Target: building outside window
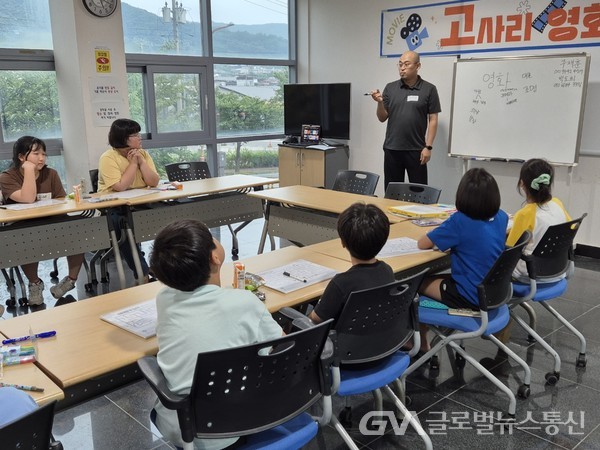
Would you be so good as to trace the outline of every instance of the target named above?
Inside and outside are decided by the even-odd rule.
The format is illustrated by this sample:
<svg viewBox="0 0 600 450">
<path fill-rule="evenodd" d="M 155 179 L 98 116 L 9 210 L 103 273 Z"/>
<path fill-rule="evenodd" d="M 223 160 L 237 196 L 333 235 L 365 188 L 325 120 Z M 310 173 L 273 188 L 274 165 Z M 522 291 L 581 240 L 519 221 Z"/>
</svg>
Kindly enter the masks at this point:
<svg viewBox="0 0 600 450">
<path fill-rule="evenodd" d="M 283 133 L 283 84 L 288 83 L 295 64 L 290 47 L 290 2 L 283 0 L 223 0 L 180 2 L 176 0 L 123 0 L 122 7 L 125 46 L 129 76 L 130 105 L 132 117 L 143 125 L 145 147 L 150 149 L 153 156 L 165 163 L 182 161 L 195 156 L 208 161 L 213 175 L 237 173 L 254 173 L 274 177 L 278 177 L 277 145 Z"/>
</svg>

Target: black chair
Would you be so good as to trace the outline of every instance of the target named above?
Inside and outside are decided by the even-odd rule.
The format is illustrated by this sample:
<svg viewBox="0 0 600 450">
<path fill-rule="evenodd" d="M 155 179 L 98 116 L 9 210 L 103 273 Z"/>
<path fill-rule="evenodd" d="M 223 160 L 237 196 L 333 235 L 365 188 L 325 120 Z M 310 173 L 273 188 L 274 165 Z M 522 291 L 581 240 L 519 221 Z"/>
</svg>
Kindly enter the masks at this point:
<svg viewBox="0 0 600 450">
<path fill-rule="evenodd" d="M 202 179 L 211 178 L 211 174 L 207 162 L 201 161 L 192 161 L 190 162 L 173 163 L 165 166 L 168 180 L 172 182 L 175 181 L 179 182 L 192 181 Z M 237 232 L 246 226 L 250 222 L 245 222 L 235 229 L 229 224 L 227 225 L 232 236 L 232 254 L 235 258 L 239 252 L 239 248 L 237 236 Z M 177 200 L 181 202 L 186 200 Z"/>
<path fill-rule="evenodd" d="M 193 446 L 194 437 L 205 439 L 248 436 L 246 445 L 261 449 L 260 443 L 269 442 L 276 448 L 301 448 L 318 433 L 318 424 L 305 411 L 319 400 L 323 401 L 323 416 L 319 420 L 323 425 L 328 422 L 331 414 L 330 379 L 330 365 L 333 348 L 329 345 L 328 351 L 324 351 L 331 321 L 273 340 L 251 345 L 198 354 L 191 392 L 187 395 L 178 395 L 169 391 L 166 381 L 155 357 L 145 357 L 137 361 L 142 373 L 165 407 L 177 411 L 183 441 Z"/>
<path fill-rule="evenodd" d="M 531 238 L 531 233 L 526 230 L 515 246 L 504 250 L 478 286 L 480 317 L 468 317 L 449 314 L 447 309 L 419 307 L 419 321 L 428 325 L 436 335 L 436 342 L 429 351 L 424 354 L 405 371 L 401 378 L 404 387 L 407 376 L 430 359 L 436 364 L 437 354 L 442 348 L 449 346 L 457 353 L 454 362 L 458 369 L 462 369 L 466 361 L 470 363 L 489 380 L 509 397 L 508 413 L 504 418 L 508 420 L 514 420 L 516 409 L 516 398 L 512 391 L 475 359 L 467 353 L 462 344 L 463 340 L 485 338 L 490 340 L 521 366 L 525 372 L 525 378 L 517 393 L 520 397 L 527 398 L 530 394 L 530 385 L 531 373 L 529 365 L 493 335 L 506 327 L 510 318 L 507 302 L 513 297 L 512 274 L 522 254 L 524 248 Z M 424 296 L 420 296 L 420 300 L 434 301 Z M 439 366 L 434 366 L 434 370 L 439 370 Z"/>
<path fill-rule="evenodd" d="M 89 172 L 90 179 L 91 183 L 91 187 L 92 189 L 89 193 L 95 193 L 99 190 L 98 189 L 99 169 L 90 169 Z"/>
<path fill-rule="evenodd" d="M 333 185 L 332 190 L 359 194 L 372 196 L 375 192 L 379 178 L 379 175 L 370 172 L 353 170 L 339 170 Z"/>
<path fill-rule="evenodd" d="M 62 450 L 64 446 L 58 441 L 54 441 L 52 434 L 52 430 L 56 400 L 38 408 L 26 415 L 0 428 L 0 446 L 3 450 L 18 449 L 45 449 Z"/>
<path fill-rule="evenodd" d="M 210 169 L 209 171 L 208 163 L 203 161 L 193 161 L 191 162 L 174 163 L 165 165 L 166 173 L 169 181 L 176 181 L 180 182 L 187 181 L 191 181 L 200 179 L 211 178 Z"/>
<path fill-rule="evenodd" d="M 546 231 L 530 255 L 523 255 L 522 259 L 526 262 L 529 279 L 529 283 L 513 282 L 514 296 L 510 303 L 511 316 L 518 324 L 554 358 L 554 371 L 546 373 L 545 377 L 548 384 L 553 385 L 559 380 L 561 363 L 560 356 L 535 330 L 535 313 L 526 301 L 530 301 L 540 304 L 565 326 L 569 330 L 579 338 L 580 348 L 576 361 L 576 367 L 585 367 L 587 362 L 586 357 L 586 340 L 582 333 L 546 302 L 561 296 L 566 290 L 568 286 L 568 278 L 574 270 L 573 251 L 573 241 L 587 213 L 580 218 L 548 227 Z M 514 308 L 518 305 L 524 307 L 528 313 L 530 318 L 529 325 L 515 313 Z"/>
<path fill-rule="evenodd" d="M 389 182 L 385 192 L 385 198 L 423 204 L 433 204 L 438 202 L 441 193 L 441 189 L 427 185 L 415 183 Z"/>
<path fill-rule="evenodd" d="M 400 392 L 401 397 L 404 397 L 403 387 L 397 380 L 410 364 L 410 354 L 399 350 L 414 336 L 414 354 L 420 345 L 416 295 L 427 269 L 408 278 L 373 288 L 351 293 L 335 326 L 334 334 L 335 346 L 334 367 L 339 370 L 339 377 L 334 370 L 334 394 L 344 397 L 372 392 L 375 400 L 374 411 L 383 411 L 383 397 L 381 391 L 385 392 L 425 442 L 426 449 L 433 448 L 429 437 L 388 385 L 393 384 Z M 332 424 L 350 449 L 358 448 L 342 424 L 351 422 L 351 409 L 347 407 L 340 412 L 340 420 L 332 415 Z M 301 313 L 290 308 L 283 308 L 280 313 L 297 324 L 308 321 Z"/>
</svg>

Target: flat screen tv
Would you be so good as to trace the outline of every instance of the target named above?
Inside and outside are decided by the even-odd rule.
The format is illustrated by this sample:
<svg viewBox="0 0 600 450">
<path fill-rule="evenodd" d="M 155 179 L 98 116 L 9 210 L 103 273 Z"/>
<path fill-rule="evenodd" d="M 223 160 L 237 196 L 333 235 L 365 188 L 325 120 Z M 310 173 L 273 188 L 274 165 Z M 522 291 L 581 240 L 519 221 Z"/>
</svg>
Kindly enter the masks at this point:
<svg viewBox="0 0 600 450">
<path fill-rule="evenodd" d="M 284 84 L 284 131 L 287 136 L 301 136 L 303 125 L 318 125 L 322 128 L 320 138 L 343 139 L 348 140 L 350 136 L 350 83 L 334 83 L 330 84 Z"/>
</svg>

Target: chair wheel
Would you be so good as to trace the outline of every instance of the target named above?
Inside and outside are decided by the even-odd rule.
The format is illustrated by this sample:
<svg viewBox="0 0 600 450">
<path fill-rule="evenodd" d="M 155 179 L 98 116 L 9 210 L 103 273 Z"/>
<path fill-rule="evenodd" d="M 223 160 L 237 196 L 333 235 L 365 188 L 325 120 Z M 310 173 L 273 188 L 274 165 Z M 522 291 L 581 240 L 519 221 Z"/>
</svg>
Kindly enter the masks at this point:
<svg viewBox="0 0 600 450">
<path fill-rule="evenodd" d="M 558 372 L 548 372 L 547 374 L 546 372 L 545 378 L 547 383 L 552 386 L 556 384 L 560 378 L 560 373 Z"/>
<path fill-rule="evenodd" d="M 9 298 L 11 299 L 6 300 L 5 305 L 10 308 L 11 307 L 15 307 L 16 305 L 16 300 L 13 298 Z"/>
<path fill-rule="evenodd" d="M 99 280 L 95 279 L 93 281 L 92 279 L 92 284 L 94 285 L 98 285 L 98 281 Z"/>
<path fill-rule="evenodd" d="M 586 355 L 584 353 L 580 353 L 578 356 L 576 363 L 576 367 L 582 367 L 580 368 L 586 367 L 587 363 Z"/>
<path fill-rule="evenodd" d="M 456 368 L 461 369 L 465 368 L 466 362 L 465 358 L 461 355 L 457 353 L 455 355 L 455 364 Z"/>
<path fill-rule="evenodd" d="M 107 275 L 106 277 L 102 277 L 101 279 L 101 283 L 107 283 L 109 282 L 109 278 Z"/>
<path fill-rule="evenodd" d="M 519 387 L 517 394 L 519 397 L 525 399 L 529 397 L 530 395 L 530 389 L 529 385 L 524 384 Z"/>
<path fill-rule="evenodd" d="M 86 283 L 84 286 L 86 292 L 92 292 L 93 288 L 93 287 L 92 283 Z"/>
<path fill-rule="evenodd" d="M 232 248 L 231 252 L 233 256 L 237 256 L 239 253 L 239 249 L 237 248 Z"/>
<path fill-rule="evenodd" d="M 26 298 L 19 298 L 18 300 L 19 306 L 27 306 L 28 304 L 28 299 Z"/>
<path fill-rule="evenodd" d="M 351 407 L 345 407 L 341 412 L 340 410 L 339 417 L 338 415 L 341 424 L 346 428 L 350 428 L 352 425 L 352 412 Z"/>
<path fill-rule="evenodd" d="M 437 371 L 435 370 L 439 371 L 439 359 L 437 355 L 433 355 L 430 360 L 429 366 L 430 370 Z"/>
<path fill-rule="evenodd" d="M 57 278 L 58 276 L 58 271 L 54 271 L 54 270 L 49 273 L 49 274 L 51 278 Z"/>
</svg>

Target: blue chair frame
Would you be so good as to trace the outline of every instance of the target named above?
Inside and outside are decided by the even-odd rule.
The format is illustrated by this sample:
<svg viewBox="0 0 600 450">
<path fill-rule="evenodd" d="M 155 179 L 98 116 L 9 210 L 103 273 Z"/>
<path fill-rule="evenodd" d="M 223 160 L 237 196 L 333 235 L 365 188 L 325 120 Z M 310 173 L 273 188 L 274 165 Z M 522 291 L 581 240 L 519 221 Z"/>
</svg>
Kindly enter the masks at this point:
<svg viewBox="0 0 600 450">
<path fill-rule="evenodd" d="M 467 361 L 472 365 L 509 397 L 509 406 L 504 418 L 508 420 L 514 420 L 516 409 L 516 399 L 514 393 L 476 360 L 466 352 L 462 345 L 463 340 L 485 337 L 491 341 L 505 352 L 522 367 L 525 373 L 523 384 L 519 388 L 518 393 L 520 397 L 527 398 L 530 394 L 531 371 L 527 363 L 493 335 L 507 326 L 510 317 L 507 303 L 512 297 L 512 273 L 522 254 L 524 248 L 531 237 L 531 233 L 525 232 L 514 247 L 505 249 L 488 272 L 478 287 L 480 317 L 469 317 L 450 315 L 447 309 L 441 309 L 425 307 L 419 307 L 419 321 L 428 325 L 435 334 L 439 338 L 429 351 L 424 354 L 405 371 L 401 378 L 401 382 L 404 387 L 406 378 L 418 368 L 432 358 L 443 348 L 447 346 L 451 347 L 457 354 L 456 363 Z M 421 300 L 435 301 L 425 296 L 420 296 Z"/>
<path fill-rule="evenodd" d="M 528 332 L 529 336 L 539 343 L 554 359 L 553 371 L 546 373 L 545 378 L 548 384 L 553 385 L 557 383 L 560 378 L 561 360 L 558 354 L 535 330 L 535 312 L 527 302 L 531 301 L 540 304 L 556 318 L 580 340 L 580 349 L 576 361 L 576 367 L 586 367 L 586 340 L 582 333 L 578 330 L 553 308 L 547 302 L 559 297 L 567 290 L 569 277 L 574 270 L 573 251 L 573 242 L 583 220 L 588 214 L 583 214 L 580 218 L 552 226 L 548 228 L 530 255 L 523 255 L 522 259 L 526 262 L 529 279 L 529 284 L 517 282 L 513 283 L 514 295 L 510 302 L 510 313 L 515 322 Z M 523 306 L 531 318 L 529 325 L 515 313 L 514 308 L 518 305 Z"/>
</svg>

